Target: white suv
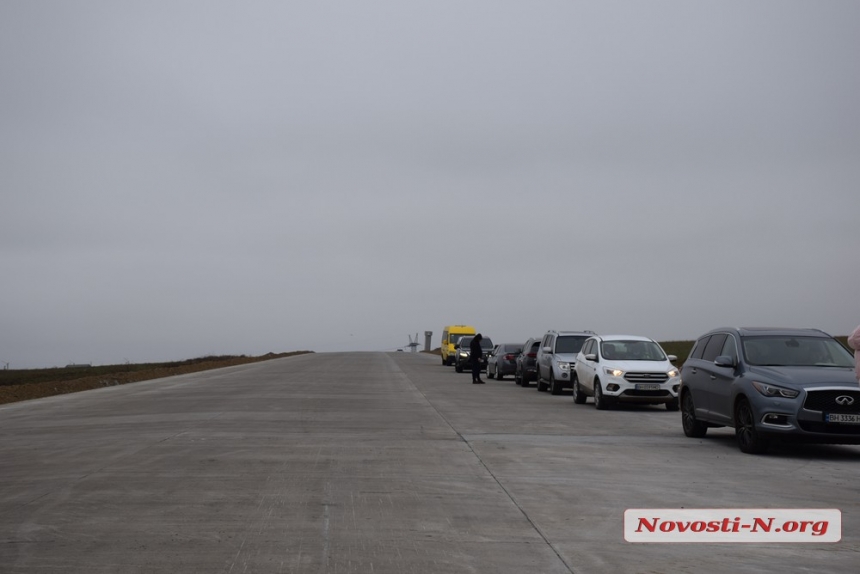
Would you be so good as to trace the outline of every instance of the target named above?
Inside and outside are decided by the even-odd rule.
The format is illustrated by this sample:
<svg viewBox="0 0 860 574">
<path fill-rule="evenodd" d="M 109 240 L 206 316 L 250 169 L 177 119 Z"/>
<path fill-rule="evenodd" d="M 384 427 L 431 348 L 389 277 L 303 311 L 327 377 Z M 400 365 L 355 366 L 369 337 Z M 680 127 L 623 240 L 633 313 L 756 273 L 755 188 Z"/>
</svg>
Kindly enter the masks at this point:
<svg viewBox="0 0 860 574">
<path fill-rule="evenodd" d="M 538 349 L 536 359 L 537 372 L 536 377 L 538 391 L 544 392 L 549 388 L 553 395 L 559 395 L 564 388 L 571 388 L 572 373 L 574 361 L 584 342 L 590 337 L 594 335 L 594 331 L 548 331 L 544 336 Z"/>
<path fill-rule="evenodd" d="M 678 359 L 673 355 L 667 355 L 656 341 L 646 337 L 623 335 L 608 336 L 593 336 L 586 341 L 575 359 L 573 390 L 573 401 L 578 404 L 584 404 L 589 396 L 593 397 L 595 406 L 599 410 L 605 410 L 617 402 L 628 402 L 644 404 L 665 404 L 667 410 L 677 411 L 679 407 L 678 392 L 681 383 L 679 369 L 671 363 Z"/>
</svg>

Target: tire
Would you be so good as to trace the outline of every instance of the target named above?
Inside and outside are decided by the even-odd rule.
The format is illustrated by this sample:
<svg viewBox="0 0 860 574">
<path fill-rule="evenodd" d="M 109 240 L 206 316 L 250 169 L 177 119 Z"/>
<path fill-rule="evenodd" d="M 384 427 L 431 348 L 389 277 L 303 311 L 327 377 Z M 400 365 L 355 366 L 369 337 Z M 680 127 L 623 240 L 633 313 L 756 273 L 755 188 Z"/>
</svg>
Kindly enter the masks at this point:
<svg viewBox="0 0 860 574">
<path fill-rule="evenodd" d="M 462 373 L 463 371 L 462 366 L 458 361 L 455 365 L 455 371 L 458 373 Z"/>
<path fill-rule="evenodd" d="M 679 410 L 679 403 L 678 399 L 675 399 L 665 403 L 665 407 L 667 411 L 675 412 Z"/>
<path fill-rule="evenodd" d="M 493 379 L 495 375 L 491 372 L 489 365 L 487 368 L 487 376 L 489 379 Z"/>
<path fill-rule="evenodd" d="M 515 370 L 514 377 L 514 381 L 518 386 L 522 386 L 522 379 L 518 370 Z"/>
<path fill-rule="evenodd" d="M 575 404 L 581 405 L 586 403 L 587 397 L 582 390 L 579 383 L 578 378 L 574 375 L 572 383 L 573 391 L 573 400 Z"/>
<path fill-rule="evenodd" d="M 546 392 L 547 388 L 548 388 L 547 384 L 543 382 L 540 371 L 538 369 L 538 372 L 536 376 L 537 390 L 540 392 Z"/>
<path fill-rule="evenodd" d="M 597 410 L 608 410 L 610 407 L 610 402 L 603 394 L 602 387 L 600 381 L 596 379 L 594 382 L 594 405 Z"/>
<path fill-rule="evenodd" d="M 697 420 L 695 413 L 695 408 L 693 399 L 690 392 L 685 392 L 681 401 L 682 413 L 682 424 L 685 436 L 692 438 L 701 438 L 705 436 L 708 428 L 707 425 Z"/>
<path fill-rule="evenodd" d="M 735 424 L 736 438 L 739 449 L 743 452 L 749 454 L 764 454 L 768 449 L 769 445 L 769 441 L 760 435 L 755 426 L 755 421 L 753 413 L 748 401 L 744 398 L 740 398 L 735 407 Z"/>
<path fill-rule="evenodd" d="M 497 380 L 501 380 L 504 378 L 504 374 L 498 371 L 498 368 L 496 368 L 496 374 Z"/>
<path fill-rule="evenodd" d="M 550 379 L 549 383 L 550 391 L 552 395 L 560 395 L 562 391 L 562 384 L 557 381 L 554 376 L 554 372 L 550 371 Z"/>
</svg>

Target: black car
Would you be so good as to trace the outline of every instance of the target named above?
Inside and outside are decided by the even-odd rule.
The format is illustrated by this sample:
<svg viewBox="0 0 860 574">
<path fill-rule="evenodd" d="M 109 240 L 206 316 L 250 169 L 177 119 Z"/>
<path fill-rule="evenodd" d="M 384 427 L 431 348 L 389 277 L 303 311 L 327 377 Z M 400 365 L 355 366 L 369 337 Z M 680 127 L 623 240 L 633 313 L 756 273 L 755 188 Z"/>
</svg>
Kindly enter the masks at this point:
<svg viewBox="0 0 860 574">
<path fill-rule="evenodd" d="M 499 344 L 494 348 L 487 361 L 487 376 L 491 379 L 496 377 L 500 380 L 506 375 L 511 375 L 515 373 L 517 356 L 522 352 L 522 345 L 518 344 Z"/>
<path fill-rule="evenodd" d="M 530 381 L 536 380 L 537 374 L 537 367 L 536 363 L 537 351 L 540 346 L 541 338 L 529 338 L 523 346 L 521 352 L 517 357 L 515 361 L 515 370 L 514 377 L 517 384 L 523 386 L 528 386 Z"/>
<path fill-rule="evenodd" d="M 844 444 L 860 444 L 860 391 L 854 373 L 854 360 L 850 352 L 832 336 L 815 329 L 720 328 L 707 333 L 697 340 L 681 370 L 682 383 L 679 392 L 684 434 L 701 439 L 711 427 L 733 426 L 740 451 L 747 453 L 763 453 L 773 440 Z"/>
<path fill-rule="evenodd" d="M 470 346 L 471 342 L 474 336 L 463 336 L 455 346 L 456 351 L 455 366 L 456 372 L 461 373 L 464 369 L 471 371 Z M 489 337 L 483 336 L 480 342 L 483 353 L 481 360 L 481 369 L 486 371 L 488 358 L 494 347 L 494 345 Z"/>
</svg>

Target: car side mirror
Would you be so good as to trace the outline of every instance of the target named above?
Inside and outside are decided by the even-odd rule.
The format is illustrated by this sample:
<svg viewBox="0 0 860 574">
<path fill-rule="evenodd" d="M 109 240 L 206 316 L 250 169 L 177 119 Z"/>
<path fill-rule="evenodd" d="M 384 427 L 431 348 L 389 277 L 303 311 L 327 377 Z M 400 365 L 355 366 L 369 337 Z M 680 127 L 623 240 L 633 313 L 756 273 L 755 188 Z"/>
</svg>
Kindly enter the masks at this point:
<svg viewBox="0 0 860 574">
<path fill-rule="evenodd" d="M 724 355 L 715 357 L 714 363 L 716 366 L 721 367 L 732 368 L 736 366 L 735 361 L 732 357 Z"/>
<path fill-rule="evenodd" d="M 669 362 L 673 362 L 673 364 L 679 358 L 675 355 L 667 355 L 667 358 Z"/>
<path fill-rule="evenodd" d="M 457 349 L 461 348 L 460 347 L 459 343 L 457 344 L 455 344 L 454 348 Z"/>
<path fill-rule="evenodd" d="M 590 353 L 585 355 L 585 359 L 589 361 L 598 361 L 597 355 L 592 353 Z"/>
<path fill-rule="evenodd" d="M 552 351 L 551 347 L 547 346 L 546 346 L 541 349 L 543 353 L 551 353 Z"/>
</svg>

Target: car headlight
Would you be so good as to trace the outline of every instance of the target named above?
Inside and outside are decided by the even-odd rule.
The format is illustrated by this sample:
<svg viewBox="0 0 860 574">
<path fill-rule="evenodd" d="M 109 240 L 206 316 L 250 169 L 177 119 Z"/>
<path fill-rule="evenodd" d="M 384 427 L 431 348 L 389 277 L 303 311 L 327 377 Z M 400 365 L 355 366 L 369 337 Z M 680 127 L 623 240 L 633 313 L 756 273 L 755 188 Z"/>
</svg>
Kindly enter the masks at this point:
<svg viewBox="0 0 860 574">
<path fill-rule="evenodd" d="M 607 367 L 604 370 L 606 374 L 612 376 L 617 377 L 621 377 L 624 375 L 624 371 L 618 369 Z"/>
<path fill-rule="evenodd" d="M 562 361 L 558 362 L 558 366 L 560 370 L 565 371 L 569 370 L 570 366 L 571 365 L 567 362 L 560 362 Z"/>
<path fill-rule="evenodd" d="M 795 398 L 799 395 L 799 391 L 785 388 L 770 384 L 752 381 L 752 385 L 763 395 L 769 397 L 774 397 Z"/>
<path fill-rule="evenodd" d="M 676 369 L 675 369 L 668 371 L 667 374 L 669 378 L 673 378 L 679 375 L 679 371 Z"/>
<path fill-rule="evenodd" d="M 464 357 L 468 357 L 469 355 L 469 354 L 464 352 L 460 352 L 459 355 L 459 356 Z"/>
</svg>

